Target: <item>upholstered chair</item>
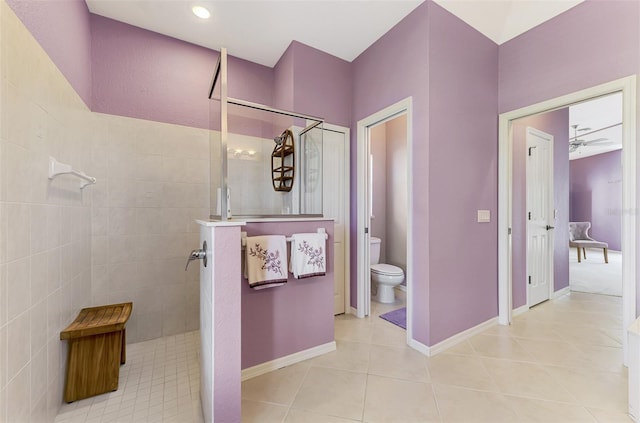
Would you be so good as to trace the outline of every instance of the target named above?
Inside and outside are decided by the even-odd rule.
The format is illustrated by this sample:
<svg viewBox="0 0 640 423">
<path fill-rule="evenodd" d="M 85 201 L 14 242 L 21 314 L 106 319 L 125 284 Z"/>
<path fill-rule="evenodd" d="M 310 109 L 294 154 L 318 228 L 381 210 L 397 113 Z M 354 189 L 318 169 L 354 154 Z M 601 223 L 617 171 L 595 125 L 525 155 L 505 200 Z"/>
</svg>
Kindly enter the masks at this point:
<svg viewBox="0 0 640 423">
<path fill-rule="evenodd" d="M 602 248 L 604 253 L 604 259 L 605 263 L 608 263 L 608 243 L 604 242 L 598 241 L 590 237 L 588 233 L 591 226 L 591 222 L 569 222 L 569 246 L 577 248 L 577 254 L 578 262 L 581 263 L 581 248 L 585 261 L 586 259 L 586 248 Z"/>
</svg>

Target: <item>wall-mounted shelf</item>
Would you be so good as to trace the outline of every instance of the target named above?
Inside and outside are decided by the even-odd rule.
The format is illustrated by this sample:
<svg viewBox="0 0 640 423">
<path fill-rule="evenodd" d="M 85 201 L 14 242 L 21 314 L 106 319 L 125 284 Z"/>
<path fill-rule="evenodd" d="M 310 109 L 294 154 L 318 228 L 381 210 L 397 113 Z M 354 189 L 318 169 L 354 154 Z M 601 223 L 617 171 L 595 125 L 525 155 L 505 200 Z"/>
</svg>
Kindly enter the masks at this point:
<svg viewBox="0 0 640 423">
<path fill-rule="evenodd" d="M 71 165 L 58 162 L 54 157 L 49 157 L 48 178 L 53 179 L 57 176 L 63 174 L 70 174 L 75 176 L 83 180 L 83 182 L 81 182 L 80 189 L 82 189 L 88 185 L 94 184 L 97 182 L 96 178 L 87 175 L 83 172 L 74 170 Z"/>
<path fill-rule="evenodd" d="M 295 150 L 293 134 L 291 130 L 287 129 L 277 139 L 281 139 L 281 143 L 275 146 L 271 156 L 272 180 L 273 187 L 275 191 L 290 192 L 293 186 L 295 171 Z"/>
</svg>

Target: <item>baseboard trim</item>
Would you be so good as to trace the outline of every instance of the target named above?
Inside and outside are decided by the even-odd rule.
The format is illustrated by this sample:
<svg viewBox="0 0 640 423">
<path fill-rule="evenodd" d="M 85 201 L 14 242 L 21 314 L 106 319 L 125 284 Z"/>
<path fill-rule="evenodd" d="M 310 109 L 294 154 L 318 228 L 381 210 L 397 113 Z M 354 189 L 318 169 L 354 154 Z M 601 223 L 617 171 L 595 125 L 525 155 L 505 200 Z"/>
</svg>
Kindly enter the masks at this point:
<svg viewBox="0 0 640 423">
<path fill-rule="evenodd" d="M 409 340 L 408 344 L 410 347 L 427 356 L 431 356 L 432 355 L 431 350 L 431 348 L 418 341 L 414 340 L 416 339 L 413 339 Z"/>
<path fill-rule="evenodd" d="M 251 367 L 242 370 L 241 375 L 241 380 L 244 381 L 270 372 L 284 367 L 298 363 L 302 361 L 316 357 L 336 350 L 336 342 L 334 341 L 324 344 L 291 354 L 280 358 Z"/>
<path fill-rule="evenodd" d="M 357 316 L 357 309 L 354 307 L 350 307 L 350 314 L 355 315 L 353 316 Z"/>
<path fill-rule="evenodd" d="M 570 293 L 570 286 L 568 286 L 566 287 L 554 292 L 551 299 L 555 299 Z"/>
<path fill-rule="evenodd" d="M 406 285 L 398 285 L 394 288 L 398 290 L 406 293 L 407 291 Z"/>
<path fill-rule="evenodd" d="M 522 306 L 517 308 L 512 311 L 512 317 L 515 317 L 529 311 L 530 310 L 529 306 L 525 304 L 525 305 Z"/>
<path fill-rule="evenodd" d="M 432 356 L 442 352 L 474 336 L 484 331 L 493 326 L 497 325 L 498 321 L 497 316 L 482 323 L 452 336 L 428 348 L 429 352 L 428 356 Z"/>
</svg>

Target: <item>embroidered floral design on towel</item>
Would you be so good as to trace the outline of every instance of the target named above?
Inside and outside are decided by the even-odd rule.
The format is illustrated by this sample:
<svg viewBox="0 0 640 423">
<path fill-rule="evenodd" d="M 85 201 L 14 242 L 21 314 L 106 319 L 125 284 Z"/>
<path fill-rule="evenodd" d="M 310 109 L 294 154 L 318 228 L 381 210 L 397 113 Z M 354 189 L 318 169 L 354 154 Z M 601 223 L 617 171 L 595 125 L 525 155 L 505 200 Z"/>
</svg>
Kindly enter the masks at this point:
<svg viewBox="0 0 640 423">
<path fill-rule="evenodd" d="M 278 274 L 282 276 L 282 272 L 281 267 L 282 263 L 280 259 L 280 253 L 277 249 L 275 252 L 271 252 L 263 248 L 259 243 L 255 243 L 255 248 L 250 248 L 249 254 L 263 261 L 262 270 L 266 270 L 271 271 Z"/>
<path fill-rule="evenodd" d="M 298 246 L 298 250 L 308 257 L 309 257 L 307 264 L 311 265 L 320 269 L 324 269 L 324 260 L 323 251 L 322 247 L 320 247 L 315 249 L 310 246 L 307 241 L 303 241 L 301 245 Z"/>
</svg>

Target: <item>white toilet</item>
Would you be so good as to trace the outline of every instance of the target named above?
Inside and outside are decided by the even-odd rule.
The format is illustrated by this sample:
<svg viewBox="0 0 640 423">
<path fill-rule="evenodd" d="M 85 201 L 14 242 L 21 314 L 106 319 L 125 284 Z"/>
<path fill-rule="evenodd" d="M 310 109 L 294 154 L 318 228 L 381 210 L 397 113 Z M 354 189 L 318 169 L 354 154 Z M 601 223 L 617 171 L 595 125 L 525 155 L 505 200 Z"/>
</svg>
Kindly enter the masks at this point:
<svg viewBox="0 0 640 423">
<path fill-rule="evenodd" d="M 403 282 L 404 278 L 403 270 L 399 267 L 388 264 L 378 263 L 380 255 L 381 239 L 376 237 L 370 237 L 370 259 L 371 279 L 377 286 L 377 301 L 381 303 L 394 303 L 395 297 L 394 287 Z"/>
</svg>

